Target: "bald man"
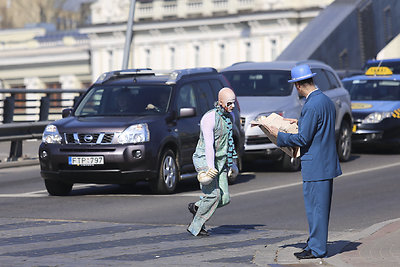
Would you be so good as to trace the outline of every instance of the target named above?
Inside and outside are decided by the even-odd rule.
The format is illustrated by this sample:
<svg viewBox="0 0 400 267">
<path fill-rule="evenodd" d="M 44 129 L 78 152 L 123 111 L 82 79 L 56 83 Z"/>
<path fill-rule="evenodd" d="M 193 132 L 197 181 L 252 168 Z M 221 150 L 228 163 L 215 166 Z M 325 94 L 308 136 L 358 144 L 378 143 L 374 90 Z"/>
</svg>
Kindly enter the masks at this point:
<svg viewBox="0 0 400 267">
<path fill-rule="evenodd" d="M 193 162 L 197 172 L 201 190 L 205 194 L 195 203 L 189 203 L 188 208 L 193 215 L 193 220 L 186 230 L 194 236 L 207 236 L 209 234 L 205 228 L 205 223 L 213 214 L 217 208 L 227 205 L 230 201 L 228 186 L 228 175 L 237 175 L 238 171 L 234 159 L 236 155 L 233 139 L 232 124 L 232 112 L 235 106 L 235 93 L 230 88 L 224 87 L 219 91 L 218 100 L 215 105 L 215 108 L 205 113 L 200 122 L 200 135 L 196 150 L 193 156 Z"/>
</svg>

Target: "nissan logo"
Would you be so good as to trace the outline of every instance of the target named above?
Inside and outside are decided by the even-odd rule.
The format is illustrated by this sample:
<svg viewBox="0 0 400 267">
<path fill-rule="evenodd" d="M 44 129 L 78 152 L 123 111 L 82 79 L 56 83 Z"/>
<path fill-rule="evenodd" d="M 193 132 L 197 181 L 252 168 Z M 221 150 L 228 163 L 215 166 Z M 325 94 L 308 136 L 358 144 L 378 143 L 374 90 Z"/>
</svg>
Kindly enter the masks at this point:
<svg viewBox="0 0 400 267">
<path fill-rule="evenodd" d="M 93 140 L 93 136 L 91 135 L 85 135 L 84 137 L 84 141 L 88 143 L 92 141 Z"/>
</svg>

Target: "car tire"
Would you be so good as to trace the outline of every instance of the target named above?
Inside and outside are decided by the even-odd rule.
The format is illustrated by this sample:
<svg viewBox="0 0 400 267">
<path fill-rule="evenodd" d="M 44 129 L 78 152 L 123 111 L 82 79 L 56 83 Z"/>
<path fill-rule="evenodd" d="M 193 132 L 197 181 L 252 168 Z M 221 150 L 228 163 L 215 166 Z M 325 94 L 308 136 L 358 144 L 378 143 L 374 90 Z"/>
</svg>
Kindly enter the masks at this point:
<svg viewBox="0 0 400 267">
<path fill-rule="evenodd" d="M 337 142 L 337 151 L 339 159 L 342 162 L 348 161 L 350 159 L 351 153 L 351 131 L 349 123 L 347 121 L 343 121 L 340 128 L 339 132 L 339 136 Z"/>
<path fill-rule="evenodd" d="M 163 152 L 159 166 L 158 171 L 157 179 L 150 183 L 152 192 L 158 194 L 169 194 L 174 192 L 177 185 L 180 171 L 177 162 L 176 156 L 172 150 L 168 149 Z"/>
<path fill-rule="evenodd" d="M 281 166 L 283 171 L 294 172 L 298 171 L 300 170 L 301 162 L 299 157 L 295 158 L 290 157 L 290 156 L 285 153 L 284 153 L 283 157 L 281 161 Z"/>
<path fill-rule="evenodd" d="M 49 194 L 53 196 L 64 196 L 69 195 L 72 189 L 73 184 L 66 183 L 59 181 L 53 180 L 49 180 L 47 179 L 43 182 L 45 182 L 45 186 Z"/>
</svg>

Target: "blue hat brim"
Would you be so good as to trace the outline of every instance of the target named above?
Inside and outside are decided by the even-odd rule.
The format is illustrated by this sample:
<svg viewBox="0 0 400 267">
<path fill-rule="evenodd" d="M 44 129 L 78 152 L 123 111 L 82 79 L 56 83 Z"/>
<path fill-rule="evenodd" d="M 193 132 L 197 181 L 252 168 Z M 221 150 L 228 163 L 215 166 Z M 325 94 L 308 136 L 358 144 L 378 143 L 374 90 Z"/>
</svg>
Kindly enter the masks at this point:
<svg viewBox="0 0 400 267">
<path fill-rule="evenodd" d="M 291 83 L 297 82 L 299 81 L 308 79 L 313 77 L 317 74 L 315 73 L 314 73 L 300 77 L 292 79 L 287 82 Z"/>
</svg>

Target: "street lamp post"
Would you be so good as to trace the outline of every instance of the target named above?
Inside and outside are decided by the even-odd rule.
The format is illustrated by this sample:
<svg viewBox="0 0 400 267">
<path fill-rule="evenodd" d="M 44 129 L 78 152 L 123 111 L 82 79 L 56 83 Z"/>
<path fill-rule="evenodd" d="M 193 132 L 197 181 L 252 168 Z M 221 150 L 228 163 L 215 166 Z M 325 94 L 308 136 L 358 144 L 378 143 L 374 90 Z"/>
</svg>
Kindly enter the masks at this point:
<svg viewBox="0 0 400 267">
<path fill-rule="evenodd" d="M 132 42 L 133 30 L 134 17 L 135 5 L 136 0 L 131 0 L 130 4 L 129 15 L 127 25 L 126 36 L 124 50 L 123 61 L 122 65 L 122 69 L 127 69 L 128 67 L 129 56 L 130 48 Z"/>
</svg>

